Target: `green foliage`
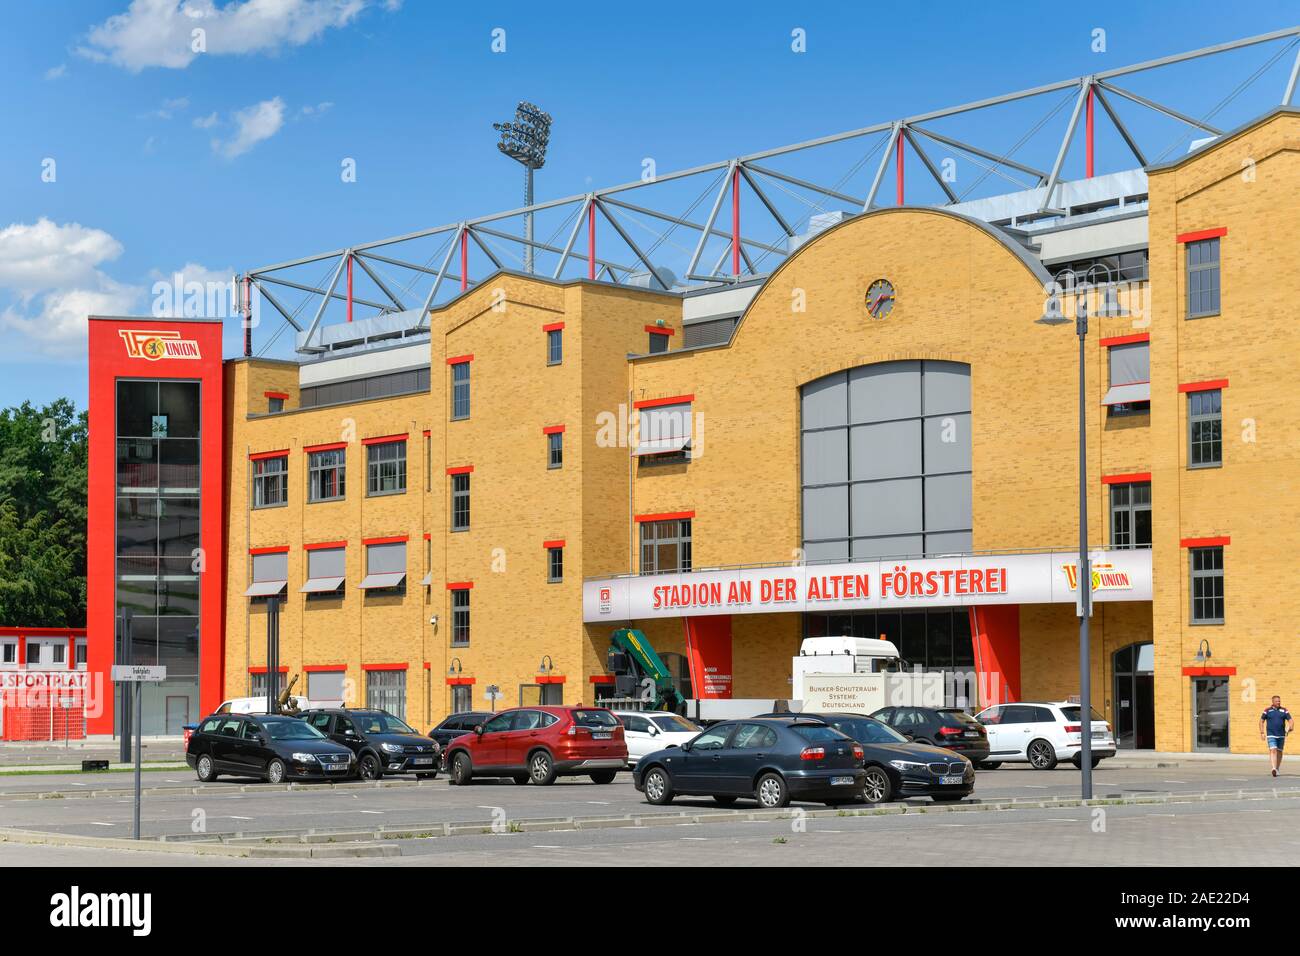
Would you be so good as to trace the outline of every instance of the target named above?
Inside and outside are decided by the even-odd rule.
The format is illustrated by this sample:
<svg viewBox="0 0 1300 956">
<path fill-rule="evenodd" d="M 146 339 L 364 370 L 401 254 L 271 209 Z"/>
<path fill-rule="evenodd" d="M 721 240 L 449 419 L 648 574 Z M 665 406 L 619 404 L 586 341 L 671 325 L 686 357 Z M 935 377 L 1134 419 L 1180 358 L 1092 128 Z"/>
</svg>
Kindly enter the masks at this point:
<svg viewBox="0 0 1300 956">
<path fill-rule="evenodd" d="M 28 401 L 15 408 L 0 410 L 0 625 L 59 626 L 85 626 L 88 450 L 86 412 L 78 413 L 70 400 L 60 399 L 39 410 Z"/>
</svg>

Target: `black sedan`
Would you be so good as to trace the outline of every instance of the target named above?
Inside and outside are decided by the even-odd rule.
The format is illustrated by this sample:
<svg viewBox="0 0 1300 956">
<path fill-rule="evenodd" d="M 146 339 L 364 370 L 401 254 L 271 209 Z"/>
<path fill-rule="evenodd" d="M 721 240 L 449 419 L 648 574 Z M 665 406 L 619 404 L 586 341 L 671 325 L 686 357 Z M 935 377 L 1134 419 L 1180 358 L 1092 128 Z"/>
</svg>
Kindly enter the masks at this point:
<svg viewBox="0 0 1300 956">
<path fill-rule="evenodd" d="M 961 754 L 977 765 L 987 758 L 990 750 L 987 731 L 977 719 L 958 708 L 936 708 L 901 706 L 890 706 L 876 711 L 871 716 L 893 728 L 907 738 L 918 743 L 933 744 Z"/>
<path fill-rule="evenodd" d="M 321 709 L 304 711 L 299 718 L 355 754 L 359 773 L 364 780 L 379 780 L 386 774 L 413 774 L 419 779 L 434 779 L 441 764 L 441 746 L 423 736 L 399 718 L 383 710 L 371 709 Z"/>
<path fill-rule="evenodd" d="M 869 716 L 846 713 L 803 713 L 799 717 L 821 721 L 856 741 L 864 750 L 865 781 L 864 798 L 868 803 L 881 803 L 899 797 L 928 796 L 937 802 L 958 801 L 973 793 L 975 778 L 974 766 L 967 758 L 944 748 L 912 742 L 885 724 Z"/>
<path fill-rule="evenodd" d="M 221 714 L 205 718 L 191 736 L 185 759 L 203 783 L 213 781 L 221 774 L 243 777 L 260 777 L 275 785 L 290 780 L 346 779 L 356 774 L 356 763 L 352 752 L 346 747 L 332 742 L 313 727 L 293 716 Z"/>
<path fill-rule="evenodd" d="M 783 715 L 765 718 L 719 722 L 682 745 L 657 751 L 639 759 L 633 773 L 634 784 L 650 804 L 664 805 L 680 795 L 710 796 L 724 807 L 743 797 L 755 799 L 764 809 L 782 808 L 793 800 L 823 802 L 833 806 L 862 798 L 865 779 L 862 748 L 849 738 L 820 721 Z"/>
</svg>

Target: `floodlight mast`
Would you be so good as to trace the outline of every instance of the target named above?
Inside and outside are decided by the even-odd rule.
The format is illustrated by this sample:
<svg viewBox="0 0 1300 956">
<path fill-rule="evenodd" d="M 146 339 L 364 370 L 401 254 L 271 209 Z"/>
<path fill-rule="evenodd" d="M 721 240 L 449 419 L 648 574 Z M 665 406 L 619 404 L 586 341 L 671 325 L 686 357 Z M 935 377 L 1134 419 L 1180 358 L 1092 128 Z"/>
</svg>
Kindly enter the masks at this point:
<svg viewBox="0 0 1300 956">
<path fill-rule="evenodd" d="M 522 164 L 525 173 L 524 196 L 524 207 L 533 206 L 533 173 L 544 166 L 552 117 L 530 102 L 522 101 L 517 105 L 514 122 L 493 123 L 493 128 L 502 134 L 497 146 L 500 152 Z M 524 213 L 524 271 L 530 275 L 534 272 L 533 215 L 532 211 Z"/>
</svg>

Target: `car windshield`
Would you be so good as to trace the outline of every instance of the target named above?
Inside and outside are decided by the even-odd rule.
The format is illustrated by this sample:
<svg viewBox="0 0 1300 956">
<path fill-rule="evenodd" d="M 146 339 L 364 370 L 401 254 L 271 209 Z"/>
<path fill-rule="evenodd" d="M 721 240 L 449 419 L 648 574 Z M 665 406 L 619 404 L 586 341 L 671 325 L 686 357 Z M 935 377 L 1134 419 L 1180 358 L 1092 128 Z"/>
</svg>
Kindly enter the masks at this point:
<svg viewBox="0 0 1300 956">
<path fill-rule="evenodd" d="M 661 731 L 670 732 L 676 732 L 699 733 L 699 728 L 684 718 L 674 714 L 665 714 L 652 716 L 651 720 Z"/>
<path fill-rule="evenodd" d="M 827 722 L 833 727 L 860 743 L 869 744 L 890 744 L 907 742 L 905 737 L 881 722 L 869 717 L 855 717 L 853 718 L 828 718 Z"/>
<path fill-rule="evenodd" d="M 314 727 L 304 721 L 294 718 L 279 720 L 266 720 L 261 722 L 263 730 L 274 740 L 292 740 L 323 739 L 324 735 Z"/>
<path fill-rule="evenodd" d="M 619 720 L 609 711 L 601 710 L 573 710 L 573 720 L 578 726 L 603 729 L 619 726 Z"/>
<path fill-rule="evenodd" d="M 353 713 L 353 717 L 363 734 L 406 734 L 415 735 L 416 731 L 400 719 L 388 714 L 359 714 Z"/>
<path fill-rule="evenodd" d="M 1079 722 L 1081 713 L 1081 706 L 1077 705 L 1071 706 L 1062 706 L 1060 709 L 1067 722 Z M 1092 717 L 1092 721 L 1104 721 L 1105 718 L 1094 709 L 1091 709 Z"/>
</svg>

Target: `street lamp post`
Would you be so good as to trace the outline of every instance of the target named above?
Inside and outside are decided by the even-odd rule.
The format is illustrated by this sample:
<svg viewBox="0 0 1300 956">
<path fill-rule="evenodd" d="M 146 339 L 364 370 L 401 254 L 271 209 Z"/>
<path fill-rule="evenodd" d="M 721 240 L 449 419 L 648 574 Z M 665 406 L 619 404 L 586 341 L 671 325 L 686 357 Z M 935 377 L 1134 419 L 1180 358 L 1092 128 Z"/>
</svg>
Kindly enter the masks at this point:
<svg viewBox="0 0 1300 956">
<path fill-rule="evenodd" d="M 1078 340 L 1078 475 L 1079 488 L 1078 593 L 1080 676 L 1081 795 L 1084 800 L 1092 799 L 1092 733 L 1090 628 L 1092 583 L 1088 547 L 1087 447 L 1086 436 L 1087 411 L 1085 346 L 1088 329 L 1089 294 L 1093 286 L 1090 278 L 1095 269 L 1103 269 L 1106 279 L 1106 291 L 1102 315 L 1122 315 L 1126 313 L 1119 307 L 1109 269 L 1099 263 L 1082 273 L 1068 267 L 1057 274 L 1055 286 L 1050 292 L 1046 312 L 1037 322 L 1048 325 L 1060 325 L 1068 322 L 1061 308 L 1060 291 L 1064 286 L 1073 295 L 1075 303 L 1075 329 Z"/>
<path fill-rule="evenodd" d="M 522 100 L 517 106 L 514 122 L 493 123 L 493 128 L 502 134 L 497 146 L 499 151 L 522 164 L 525 171 L 524 206 L 531 207 L 533 203 L 533 173 L 544 166 L 552 117 L 534 104 Z M 524 212 L 525 239 L 524 250 L 524 271 L 530 274 L 534 273 L 533 216 L 532 212 Z"/>
</svg>

